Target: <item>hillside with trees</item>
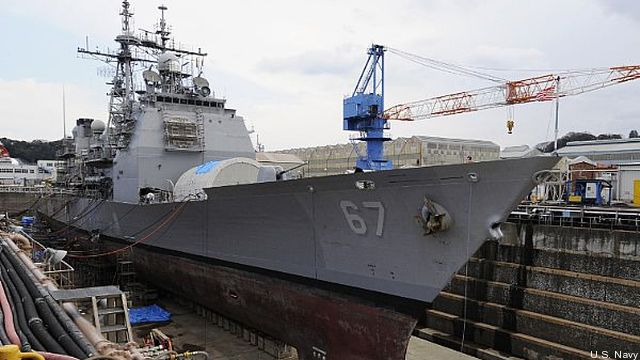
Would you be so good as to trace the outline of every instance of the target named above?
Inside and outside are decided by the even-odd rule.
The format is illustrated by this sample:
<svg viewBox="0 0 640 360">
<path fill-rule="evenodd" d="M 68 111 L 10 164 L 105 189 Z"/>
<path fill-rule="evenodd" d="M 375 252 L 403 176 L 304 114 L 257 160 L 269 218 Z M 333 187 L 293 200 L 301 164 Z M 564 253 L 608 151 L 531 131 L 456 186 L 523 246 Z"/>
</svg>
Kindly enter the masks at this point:
<svg viewBox="0 0 640 360">
<path fill-rule="evenodd" d="M 617 139 L 621 139 L 624 137 L 620 134 L 616 134 L 606 133 L 596 135 L 586 132 L 568 132 L 563 136 L 558 139 L 558 149 L 565 147 L 568 142 L 579 141 L 604 140 Z M 554 141 L 549 141 L 551 142 L 546 142 L 536 145 L 536 148 L 545 153 L 549 153 L 554 151 Z M 632 130 L 629 134 L 628 138 L 638 138 L 638 130 Z"/>
<path fill-rule="evenodd" d="M 35 164 L 37 160 L 43 160 L 56 159 L 56 151 L 61 148 L 62 141 L 61 140 L 49 142 L 40 140 L 28 141 L 13 140 L 6 138 L 0 138 L 0 142 L 6 147 L 9 152 L 11 157 L 19 159 L 28 164 Z"/>
</svg>

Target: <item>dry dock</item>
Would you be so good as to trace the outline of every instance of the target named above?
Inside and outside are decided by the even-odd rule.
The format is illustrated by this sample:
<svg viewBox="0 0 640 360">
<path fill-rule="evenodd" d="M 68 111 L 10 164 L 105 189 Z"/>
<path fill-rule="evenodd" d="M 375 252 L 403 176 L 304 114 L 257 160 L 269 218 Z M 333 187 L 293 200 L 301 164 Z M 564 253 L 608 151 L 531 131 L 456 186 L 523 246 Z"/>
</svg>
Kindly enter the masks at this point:
<svg viewBox="0 0 640 360">
<path fill-rule="evenodd" d="M 212 360 L 270 360 L 277 359 L 265 351 L 265 342 L 253 344 L 249 341 L 244 340 L 242 336 L 235 335 L 224 327 L 207 320 L 189 307 L 173 299 L 163 298 L 159 304 L 172 313 L 172 322 L 159 327 L 164 333 L 172 337 L 176 348 L 183 350 L 206 350 Z M 466 360 L 475 358 L 434 343 L 413 336 L 409 344 L 406 360 Z M 135 335 L 146 335 L 148 327 L 138 327 Z M 280 359 L 298 359 L 295 355 L 287 358 L 283 357 Z M 267 342 L 266 346 L 270 346 Z"/>
<path fill-rule="evenodd" d="M 617 351 L 636 353 L 640 351 L 640 243 L 640 232 L 588 227 L 574 227 L 527 223 L 523 224 L 507 224 L 503 228 L 506 236 L 499 242 L 490 240 L 470 260 L 467 268 L 463 268 L 454 277 L 450 285 L 436 298 L 415 335 L 454 348 L 460 348 L 464 331 L 465 352 L 481 357 L 489 353 L 497 358 L 509 356 L 530 359 L 587 359 L 592 352 Z"/>
</svg>

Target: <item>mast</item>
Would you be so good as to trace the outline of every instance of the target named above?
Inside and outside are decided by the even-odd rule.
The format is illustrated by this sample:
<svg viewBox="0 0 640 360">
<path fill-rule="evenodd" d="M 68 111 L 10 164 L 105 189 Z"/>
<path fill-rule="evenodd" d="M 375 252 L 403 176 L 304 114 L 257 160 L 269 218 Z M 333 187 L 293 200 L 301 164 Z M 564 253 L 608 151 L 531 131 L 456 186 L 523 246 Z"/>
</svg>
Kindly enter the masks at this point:
<svg viewBox="0 0 640 360">
<path fill-rule="evenodd" d="M 160 35 L 161 40 L 163 49 L 164 48 L 166 48 L 166 44 L 169 39 L 170 32 L 166 22 L 165 16 L 165 12 L 168 8 L 164 5 L 162 5 L 157 8 L 161 11 L 161 17 L 159 23 L 159 28 L 157 32 L 156 30 L 156 34 Z"/>
<path fill-rule="evenodd" d="M 66 114 L 65 95 L 65 88 L 63 83 L 62 88 L 62 112 L 63 132 L 63 145 L 66 138 Z"/>
<path fill-rule="evenodd" d="M 116 151 L 127 149 L 135 129 L 136 123 L 133 113 L 137 100 L 134 78 L 134 69 L 142 67 L 150 69 L 158 64 L 158 56 L 169 52 L 177 56 L 190 55 L 201 58 L 207 55 L 199 50 L 197 52 L 179 48 L 169 45 L 171 31 L 166 21 L 165 12 L 168 8 L 164 5 L 157 8 L 162 12 L 156 33 L 144 31 L 142 35 L 136 36 L 132 27 L 132 18 L 134 14 L 130 9 L 130 4 L 129 0 L 123 0 L 120 11 L 121 21 L 121 33 L 114 39 L 120 46 L 114 51 L 89 50 L 88 48 L 78 48 L 78 53 L 84 56 L 101 60 L 114 67 L 115 73 L 111 82 L 107 83 L 111 88 L 108 94 L 109 98 L 109 115 L 106 129 L 108 153 L 110 157 L 115 156 Z M 184 89 L 181 85 L 184 73 L 174 73 L 164 77 L 161 91 L 173 92 Z"/>
<path fill-rule="evenodd" d="M 560 77 L 559 75 L 556 79 L 556 88 L 555 109 L 555 119 L 554 140 L 554 151 L 558 151 L 558 146 L 559 124 L 559 114 L 560 82 Z"/>
</svg>

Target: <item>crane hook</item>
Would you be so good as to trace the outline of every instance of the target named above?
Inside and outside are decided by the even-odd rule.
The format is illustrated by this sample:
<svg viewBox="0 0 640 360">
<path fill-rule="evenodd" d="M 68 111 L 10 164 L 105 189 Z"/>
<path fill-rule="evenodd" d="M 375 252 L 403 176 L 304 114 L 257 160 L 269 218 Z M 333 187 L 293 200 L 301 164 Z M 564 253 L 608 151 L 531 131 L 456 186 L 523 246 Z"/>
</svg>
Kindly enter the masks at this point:
<svg viewBox="0 0 640 360">
<path fill-rule="evenodd" d="M 515 125 L 514 121 L 512 119 L 508 119 L 506 125 L 508 130 L 508 134 L 512 134 L 512 131 Z"/>
</svg>

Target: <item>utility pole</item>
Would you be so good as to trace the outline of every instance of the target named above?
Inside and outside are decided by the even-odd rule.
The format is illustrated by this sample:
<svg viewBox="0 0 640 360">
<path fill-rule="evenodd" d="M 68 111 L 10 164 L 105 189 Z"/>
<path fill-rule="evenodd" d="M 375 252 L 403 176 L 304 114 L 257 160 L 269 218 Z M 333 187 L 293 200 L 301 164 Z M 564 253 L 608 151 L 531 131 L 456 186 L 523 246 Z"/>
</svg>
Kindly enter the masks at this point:
<svg viewBox="0 0 640 360">
<path fill-rule="evenodd" d="M 558 150 L 558 145 L 559 123 L 559 113 L 560 81 L 560 76 L 557 76 L 556 81 L 556 89 L 555 110 L 555 124 L 554 145 L 554 152 Z"/>
</svg>

